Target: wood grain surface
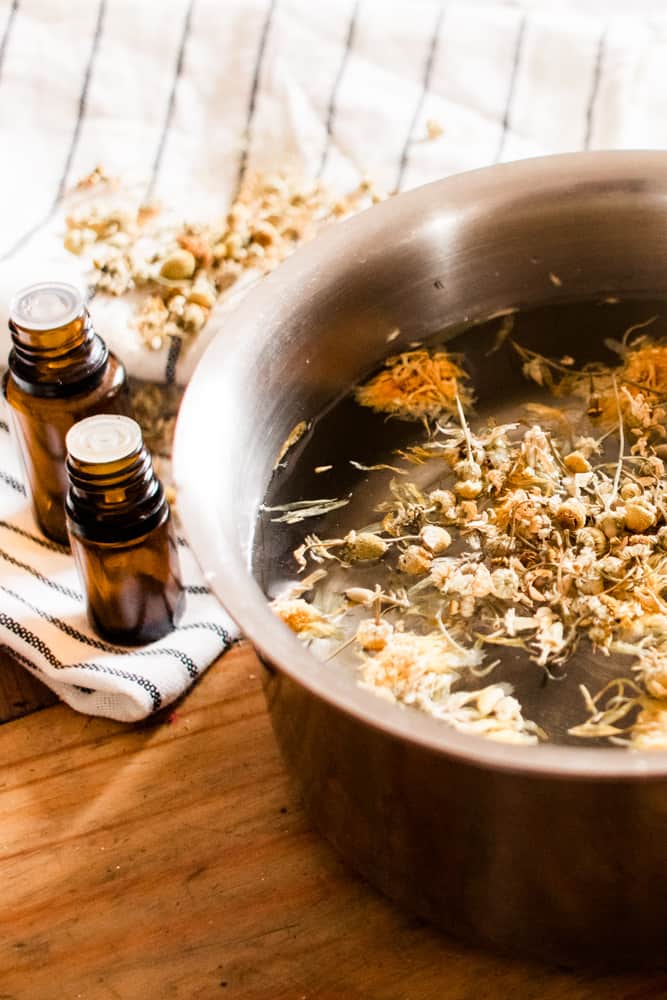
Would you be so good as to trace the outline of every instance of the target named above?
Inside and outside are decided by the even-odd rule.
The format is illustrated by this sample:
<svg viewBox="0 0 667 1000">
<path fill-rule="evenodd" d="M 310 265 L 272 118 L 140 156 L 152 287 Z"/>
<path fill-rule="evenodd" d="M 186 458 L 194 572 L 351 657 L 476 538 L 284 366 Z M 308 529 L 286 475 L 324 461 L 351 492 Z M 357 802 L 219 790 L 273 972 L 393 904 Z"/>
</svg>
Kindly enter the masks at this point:
<svg viewBox="0 0 667 1000">
<path fill-rule="evenodd" d="M 11 659 L 8 654 L 0 650 L 0 724 L 32 713 L 57 703 L 59 699 L 55 694 L 28 671 Z"/>
<path fill-rule="evenodd" d="M 347 870 L 309 826 L 279 758 L 261 693 L 259 666 L 249 647 L 241 645 L 215 664 L 177 708 L 149 724 L 131 727 L 78 715 L 60 704 L 7 723 L 0 728 L 0 754 L 4 764 L 0 787 L 0 870 L 2 878 L 0 921 L 0 1000 L 106 1000 L 220 998 L 224 1000 L 477 1000 L 514 997 L 524 1000 L 646 999 L 667 997 L 667 973 L 609 977 L 555 970 L 466 948 L 403 914 Z M 15 690 L 2 660 L 0 692 Z"/>
</svg>

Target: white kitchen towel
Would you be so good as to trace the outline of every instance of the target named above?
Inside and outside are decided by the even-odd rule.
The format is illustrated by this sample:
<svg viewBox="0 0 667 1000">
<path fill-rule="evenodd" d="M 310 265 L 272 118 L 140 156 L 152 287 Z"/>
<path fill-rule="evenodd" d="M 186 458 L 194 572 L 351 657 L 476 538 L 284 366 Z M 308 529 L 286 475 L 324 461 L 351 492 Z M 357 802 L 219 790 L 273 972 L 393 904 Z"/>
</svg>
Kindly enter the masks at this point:
<svg viewBox="0 0 667 1000">
<path fill-rule="evenodd" d="M 26 283 L 55 277 L 84 283 L 80 261 L 62 249 L 64 203 L 68 189 L 98 164 L 147 198 L 156 198 L 180 217 L 194 221 L 224 212 L 245 177 L 258 170 L 289 167 L 345 191 L 365 172 L 391 193 L 456 172 L 527 156 L 594 148 L 664 147 L 667 142 L 667 16 L 663 0 L 575 0 L 527 0 L 523 3 L 415 0 L 0 0 L 0 360 L 8 353 L 6 318 L 10 293 Z M 40 537 L 33 522 L 5 424 L 0 427 L 0 640 L 76 709 L 127 720 L 140 718 L 174 699 L 227 644 L 234 630 L 203 583 L 188 547 L 180 546 L 189 599 L 184 625 L 158 644 L 130 652 L 102 644 L 86 626 L 80 589 L 70 556 Z M 120 303 L 98 295 L 92 304 L 94 323 L 134 376 L 185 383 L 217 322 L 211 322 L 189 350 L 146 351 L 133 333 Z M 232 323 L 223 332 L 234 351 Z"/>
<path fill-rule="evenodd" d="M 170 703 L 183 693 L 216 657 L 226 650 L 237 632 L 205 584 L 192 553 L 184 539 L 178 537 L 178 550 L 186 596 L 186 609 L 179 627 L 158 642 L 131 649 L 106 643 L 92 631 L 87 621 L 82 591 L 72 557 L 66 549 L 44 538 L 36 527 L 26 496 L 19 462 L 9 431 L 5 408 L 0 409 L 0 642 L 24 665 L 74 709 L 92 715 L 100 715 L 127 722 L 140 720 Z"/>
<path fill-rule="evenodd" d="M 423 0 L 93 0 L 0 0 L 0 357 L 7 352 L 6 306 L 10 291 L 27 282 L 58 275 L 80 279 L 80 261 L 62 250 L 62 205 L 66 190 L 98 164 L 192 220 L 223 211 L 247 172 L 287 164 L 345 190 L 366 170 L 387 191 L 402 190 L 451 173 L 517 158 L 587 148 L 664 147 L 667 142 L 667 11 L 663 0 L 527 0 L 523 3 Z M 92 305 L 97 326 L 135 375 L 186 381 L 207 341 L 207 332 L 177 358 L 178 341 L 163 351 L 145 351 L 127 325 L 127 314 L 101 295 Z M 442 134 L 428 139 L 429 120 L 442 127 Z"/>
</svg>

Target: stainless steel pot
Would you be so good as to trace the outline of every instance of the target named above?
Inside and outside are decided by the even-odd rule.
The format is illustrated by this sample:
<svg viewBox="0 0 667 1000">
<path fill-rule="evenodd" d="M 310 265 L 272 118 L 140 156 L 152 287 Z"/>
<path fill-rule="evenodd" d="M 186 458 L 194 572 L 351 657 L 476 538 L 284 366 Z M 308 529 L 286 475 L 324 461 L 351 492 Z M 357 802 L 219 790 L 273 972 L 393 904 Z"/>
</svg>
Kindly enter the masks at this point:
<svg viewBox="0 0 667 1000">
<path fill-rule="evenodd" d="M 512 747 L 464 736 L 415 711 L 399 709 L 358 688 L 347 675 L 317 661 L 272 613 L 248 566 L 256 517 L 279 447 L 297 422 L 316 415 L 388 354 L 387 334 L 400 326 L 402 341 L 425 337 L 449 323 L 480 318 L 509 306 L 531 306 L 569 298 L 660 293 L 667 273 L 667 153 L 621 152 L 565 155 L 498 166 L 455 177 L 406 193 L 330 230 L 300 251 L 251 292 L 209 347 L 188 388 L 178 423 L 175 459 L 180 508 L 188 535 L 212 588 L 267 664 L 267 698 L 277 737 L 289 767 L 298 778 L 313 821 L 347 860 L 381 890 L 457 936 L 566 963 L 660 964 L 667 961 L 667 754 L 556 746 Z"/>
</svg>

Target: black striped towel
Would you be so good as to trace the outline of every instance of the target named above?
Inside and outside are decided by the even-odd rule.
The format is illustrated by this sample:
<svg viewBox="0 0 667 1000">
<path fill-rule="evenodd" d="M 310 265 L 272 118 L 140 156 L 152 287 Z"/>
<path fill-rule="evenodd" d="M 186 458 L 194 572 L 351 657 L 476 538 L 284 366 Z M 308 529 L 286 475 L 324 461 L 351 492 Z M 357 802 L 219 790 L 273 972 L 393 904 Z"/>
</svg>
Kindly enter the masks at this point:
<svg viewBox="0 0 667 1000">
<path fill-rule="evenodd" d="M 179 628 L 158 642 L 135 649 L 120 648 L 99 640 L 87 623 L 81 587 L 71 555 L 64 548 L 45 539 L 36 527 L 24 488 L 19 461 L 9 431 L 4 404 L 0 424 L 0 641 L 14 656 L 76 710 L 129 722 L 141 719 L 176 699 L 231 642 L 237 631 L 205 585 L 198 566 L 184 539 L 179 538 L 179 553 L 186 593 L 186 611 Z"/>
</svg>

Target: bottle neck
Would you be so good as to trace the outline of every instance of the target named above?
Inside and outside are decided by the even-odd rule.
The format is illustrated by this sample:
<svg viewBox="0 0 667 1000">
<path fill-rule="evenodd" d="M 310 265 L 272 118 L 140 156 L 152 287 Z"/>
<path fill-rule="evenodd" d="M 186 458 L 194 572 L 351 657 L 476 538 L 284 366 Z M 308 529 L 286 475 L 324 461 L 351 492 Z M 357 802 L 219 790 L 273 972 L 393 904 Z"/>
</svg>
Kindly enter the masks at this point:
<svg viewBox="0 0 667 1000">
<path fill-rule="evenodd" d="M 94 387 L 102 378 L 108 361 L 109 353 L 104 341 L 94 331 L 88 312 L 84 311 L 67 325 L 47 330 L 35 330 L 22 327 L 10 320 L 9 325 L 13 346 L 9 356 L 9 367 L 13 378 L 20 388 L 31 395 L 60 397 L 78 394 Z"/>
<path fill-rule="evenodd" d="M 106 463 L 86 463 L 69 456 L 66 462 L 70 486 L 66 504 L 66 511 L 78 534 L 91 540 L 112 542 L 132 539 L 141 536 L 156 527 L 168 515 L 168 507 L 162 485 L 154 472 L 151 457 L 144 445 L 124 459 Z"/>
</svg>

